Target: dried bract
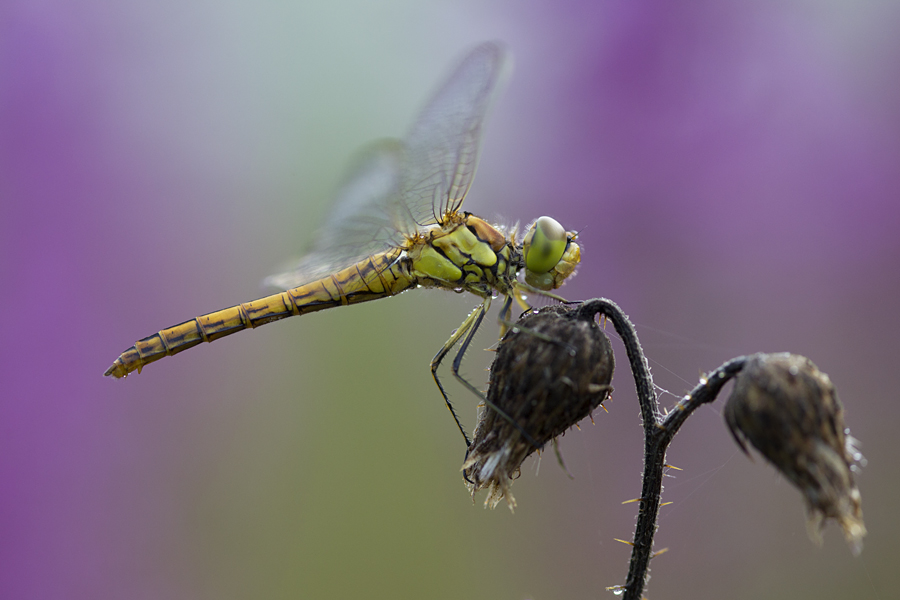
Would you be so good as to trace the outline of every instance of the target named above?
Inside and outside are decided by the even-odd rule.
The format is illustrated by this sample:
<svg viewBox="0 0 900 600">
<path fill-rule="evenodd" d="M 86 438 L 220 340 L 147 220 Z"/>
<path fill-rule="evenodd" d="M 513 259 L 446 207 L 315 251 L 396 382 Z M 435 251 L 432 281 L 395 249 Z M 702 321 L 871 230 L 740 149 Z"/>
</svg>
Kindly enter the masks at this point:
<svg viewBox="0 0 900 600">
<path fill-rule="evenodd" d="M 487 406 L 482 409 L 463 470 L 471 493 L 487 488 L 488 494 L 485 504 L 493 508 L 504 496 L 512 510 L 516 503 L 508 489 L 526 457 L 588 415 L 610 395 L 614 360 L 609 340 L 593 318 L 579 318 L 577 308 L 549 306 L 525 314 L 503 338 L 492 366 Z"/>
<path fill-rule="evenodd" d="M 802 492 L 807 507 L 808 517 L 807 529 L 812 540 L 821 544 L 821 532 L 827 519 L 833 519 L 838 522 L 853 553 L 859 554 L 866 531 L 862 518 L 860 493 L 854 482 L 853 471 L 855 464 L 863 460 L 844 424 L 842 407 L 831 380 L 806 357 L 784 353 L 780 354 L 759 354 L 752 356 L 736 378 L 735 385 L 724 411 L 726 423 L 738 444 L 747 453 L 747 440 Z"/>
</svg>

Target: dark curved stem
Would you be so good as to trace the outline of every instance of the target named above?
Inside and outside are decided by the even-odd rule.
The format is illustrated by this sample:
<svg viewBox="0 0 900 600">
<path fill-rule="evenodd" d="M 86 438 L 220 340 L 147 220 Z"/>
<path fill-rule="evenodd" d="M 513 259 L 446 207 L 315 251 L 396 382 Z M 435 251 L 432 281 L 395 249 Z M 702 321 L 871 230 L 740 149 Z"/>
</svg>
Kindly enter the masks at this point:
<svg viewBox="0 0 900 600">
<path fill-rule="evenodd" d="M 607 299 L 600 298 L 584 302 L 579 310 L 581 316 L 592 318 L 595 314 L 602 313 L 612 322 L 614 327 L 624 343 L 631 368 L 634 378 L 642 416 L 646 432 L 648 423 L 652 424 L 657 422 L 658 409 L 649 367 L 633 325 L 617 304 Z"/>
<path fill-rule="evenodd" d="M 667 447 L 688 416 L 701 405 L 715 400 L 725 383 L 740 371 L 746 362 L 746 357 L 738 357 L 726 362 L 709 376 L 705 378 L 664 417 L 660 413 L 650 370 L 633 325 L 627 317 L 615 303 L 606 299 L 595 299 L 584 302 L 579 311 L 582 316 L 590 318 L 599 313 L 604 314 L 611 322 L 624 343 L 635 383 L 642 416 L 645 438 L 644 468 L 639 512 L 633 542 L 633 548 L 623 595 L 625 600 L 640 600 L 646 580 L 660 505 L 662 484 L 666 462 L 665 457 Z"/>
</svg>

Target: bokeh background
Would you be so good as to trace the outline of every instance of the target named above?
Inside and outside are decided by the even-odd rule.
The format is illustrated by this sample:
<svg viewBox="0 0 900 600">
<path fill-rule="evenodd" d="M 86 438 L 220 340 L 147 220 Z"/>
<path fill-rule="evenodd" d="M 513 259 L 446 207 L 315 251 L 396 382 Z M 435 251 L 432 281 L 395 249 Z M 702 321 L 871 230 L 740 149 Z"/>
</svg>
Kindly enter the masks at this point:
<svg viewBox="0 0 900 600">
<path fill-rule="evenodd" d="M 468 497 L 459 472 L 465 449 L 427 371 L 430 358 L 475 303 L 472 298 L 432 290 L 281 322 L 161 361 L 123 382 L 100 377 L 119 352 L 162 327 L 261 295 L 259 281 L 310 239 L 354 150 L 373 138 L 402 135 L 429 94 L 464 52 L 483 39 L 504 39 L 516 57 L 515 71 L 488 124 L 481 168 L 466 207 L 490 219 L 529 220 L 547 212 L 583 234 L 584 266 L 563 291 L 568 298 L 611 297 L 636 320 L 667 407 L 709 370 L 731 357 L 760 350 L 805 353 L 837 383 L 849 423 L 870 463 L 859 479 L 869 533 L 862 557 L 853 558 L 833 525 L 820 549 L 807 540 L 800 495 L 761 460 L 742 456 L 721 422 L 721 400 L 692 417 L 672 444 L 668 460 L 683 469 L 667 482 L 656 547 L 670 549 L 654 561 L 648 595 L 661 598 L 893 598 L 898 588 L 898 353 L 900 273 L 900 5 L 893 2 L 674 3 L 644 0 L 586 2 L 278 2 L 11 2 L 0 7 L 0 290 L 0 595 L 4 598 L 596 598 L 625 577 L 632 529 L 641 467 L 640 418 L 623 354 L 608 410 L 561 440 L 572 480 L 548 457 L 527 462 L 514 488 L 519 509 L 487 511 Z M 464 366 L 467 376 L 483 381 L 497 330 L 486 325 Z M 451 393 L 468 425 L 474 423 L 475 401 L 452 382 Z"/>
</svg>

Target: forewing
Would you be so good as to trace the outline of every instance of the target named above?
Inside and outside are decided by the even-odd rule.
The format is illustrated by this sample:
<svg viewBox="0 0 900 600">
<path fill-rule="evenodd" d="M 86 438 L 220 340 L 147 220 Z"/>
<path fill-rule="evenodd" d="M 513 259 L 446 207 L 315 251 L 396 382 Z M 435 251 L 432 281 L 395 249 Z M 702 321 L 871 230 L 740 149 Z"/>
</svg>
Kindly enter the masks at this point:
<svg viewBox="0 0 900 600">
<path fill-rule="evenodd" d="M 505 48 L 495 43 L 483 43 L 467 55 L 422 111 L 405 139 L 408 155 L 402 174 L 401 198 L 413 219 L 420 224 L 439 222 L 443 213 L 459 209 L 471 185 L 477 166 L 484 120 L 501 86 L 509 59 Z"/>
<path fill-rule="evenodd" d="M 496 43 L 484 43 L 465 57 L 417 118 L 405 141 L 382 141 L 367 149 L 357 161 L 339 192 L 332 210 L 307 254 L 280 273 L 266 278 L 265 285 L 285 289 L 297 287 L 347 267 L 373 254 L 402 244 L 416 233 L 418 226 L 437 222 L 445 212 L 458 210 L 468 192 L 477 166 L 483 122 L 500 86 L 508 60 L 507 51 Z"/>
<path fill-rule="evenodd" d="M 336 196 L 334 205 L 324 224 L 319 230 L 308 253 L 288 267 L 284 272 L 269 277 L 263 282 L 266 286 L 287 289 L 303 285 L 356 263 L 373 254 L 402 244 L 406 235 L 414 233 L 415 223 L 398 208 L 400 173 L 405 155 L 403 143 L 397 140 L 385 140 L 376 143 L 362 151 L 351 167 Z"/>
</svg>

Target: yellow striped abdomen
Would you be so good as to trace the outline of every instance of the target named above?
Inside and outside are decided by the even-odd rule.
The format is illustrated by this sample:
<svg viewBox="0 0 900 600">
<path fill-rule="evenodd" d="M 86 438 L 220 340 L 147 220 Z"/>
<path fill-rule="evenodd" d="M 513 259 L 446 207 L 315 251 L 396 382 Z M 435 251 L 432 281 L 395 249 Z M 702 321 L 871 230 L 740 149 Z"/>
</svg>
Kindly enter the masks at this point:
<svg viewBox="0 0 900 600">
<path fill-rule="evenodd" d="M 143 366 L 167 356 L 173 355 L 204 342 L 210 342 L 237 332 L 291 316 L 300 315 L 337 306 L 367 301 L 394 295 L 416 285 L 416 280 L 410 273 L 407 259 L 400 259 L 401 249 L 397 249 L 374 255 L 341 271 L 305 285 L 263 298 L 207 314 L 165 329 L 139 341 L 122 353 L 103 375 L 121 378 L 136 370 L 140 372 Z"/>
</svg>

